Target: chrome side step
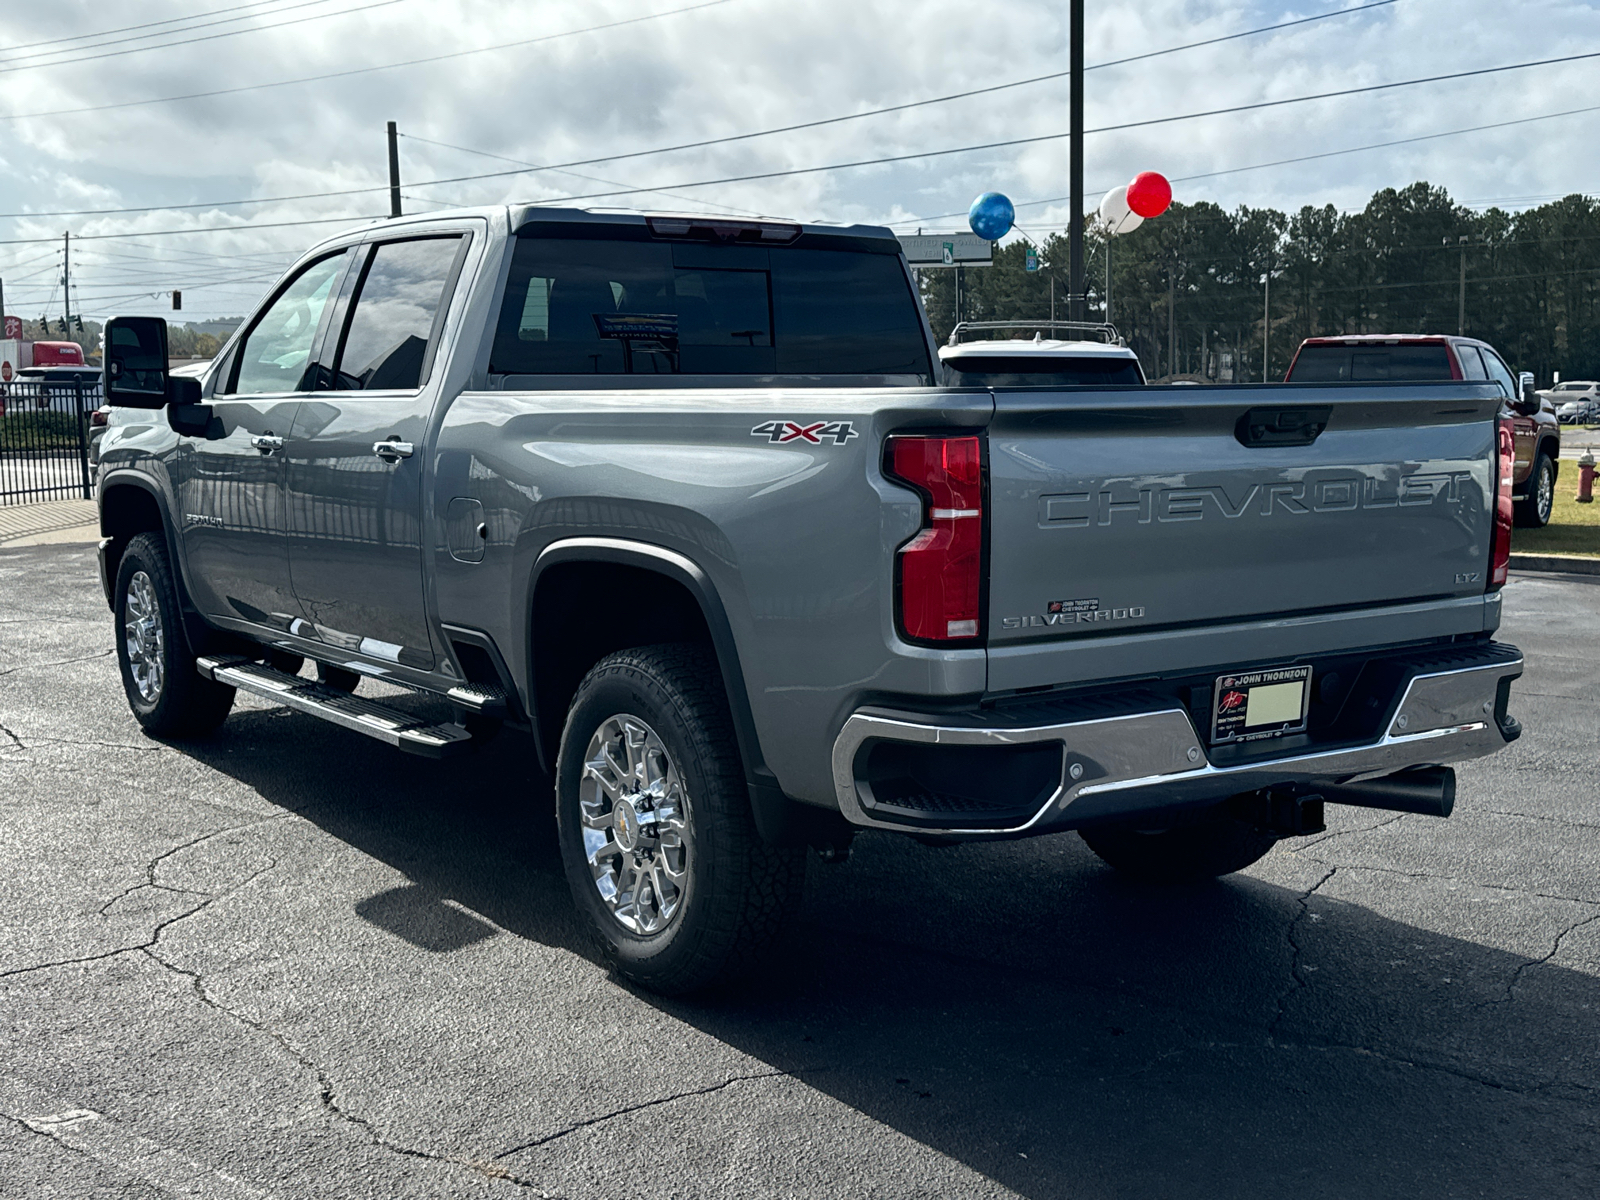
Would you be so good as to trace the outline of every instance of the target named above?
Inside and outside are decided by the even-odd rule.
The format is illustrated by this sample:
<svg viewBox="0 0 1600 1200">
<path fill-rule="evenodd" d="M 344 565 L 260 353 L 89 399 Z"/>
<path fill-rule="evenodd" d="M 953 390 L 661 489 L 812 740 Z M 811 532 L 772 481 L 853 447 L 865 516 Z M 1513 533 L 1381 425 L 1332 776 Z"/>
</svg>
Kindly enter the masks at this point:
<svg viewBox="0 0 1600 1200">
<path fill-rule="evenodd" d="M 433 758 L 449 757 L 467 751 L 473 744 L 472 735 L 457 724 L 433 724 L 403 712 L 273 668 L 240 656 L 200 656 L 195 663 L 202 676 L 385 742 L 407 752 Z"/>
</svg>

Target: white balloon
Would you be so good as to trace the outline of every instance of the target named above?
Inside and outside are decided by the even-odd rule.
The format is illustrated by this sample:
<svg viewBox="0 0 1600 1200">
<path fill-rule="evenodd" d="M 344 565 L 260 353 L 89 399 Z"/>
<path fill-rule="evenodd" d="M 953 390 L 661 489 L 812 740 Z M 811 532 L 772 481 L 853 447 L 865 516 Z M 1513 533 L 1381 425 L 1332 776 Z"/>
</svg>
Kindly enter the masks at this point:
<svg viewBox="0 0 1600 1200">
<path fill-rule="evenodd" d="M 1106 193 L 1101 202 L 1098 211 L 1110 235 L 1114 236 L 1130 232 L 1141 225 L 1144 219 L 1129 208 L 1126 197 L 1128 190 L 1126 186 L 1120 186 Z"/>
</svg>

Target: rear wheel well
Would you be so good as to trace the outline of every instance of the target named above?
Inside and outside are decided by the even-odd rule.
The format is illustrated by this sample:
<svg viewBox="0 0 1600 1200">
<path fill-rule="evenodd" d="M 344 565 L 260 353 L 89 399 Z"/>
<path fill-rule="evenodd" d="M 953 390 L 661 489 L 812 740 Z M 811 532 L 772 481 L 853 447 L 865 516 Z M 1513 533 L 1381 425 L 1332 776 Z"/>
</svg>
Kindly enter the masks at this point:
<svg viewBox="0 0 1600 1200">
<path fill-rule="evenodd" d="M 531 641 L 533 707 L 542 755 L 553 768 L 568 707 L 582 679 L 598 660 L 620 649 L 665 643 L 694 643 L 716 648 L 700 604 L 687 586 L 665 574 L 642 567 L 610 562 L 574 562 L 552 565 L 540 575 L 533 598 Z"/>
</svg>

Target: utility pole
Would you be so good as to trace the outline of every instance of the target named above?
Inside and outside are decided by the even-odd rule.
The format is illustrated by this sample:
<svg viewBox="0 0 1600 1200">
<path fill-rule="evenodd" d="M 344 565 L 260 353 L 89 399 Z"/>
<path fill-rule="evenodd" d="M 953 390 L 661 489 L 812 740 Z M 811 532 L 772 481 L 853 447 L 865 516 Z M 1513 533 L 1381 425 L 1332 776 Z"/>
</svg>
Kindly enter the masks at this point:
<svg viewBox="0 0 1600 1200">
<path fill-rule="evenodd" d="M 400 217 L 402 213 L 397 135 L 397 129 L 395 121 L 388 121 L 387 126 L 387 138 L 390 196 L 391 206 L 391 217 Z"/>
<path fill-rule="evenodd" d="M 64 231 L 63 238 L 63 324 L 70 334 L 71 323 L 70 316 L 70 231 Z"/>
<path fill-rule="evenodd" d="M 1263 374 L 1262 381 L 1265 385 L 1268 381 L 1270 338 L 1270 281 L 1271 261 L 1270 254 L 1267 260 L 1266 271 L 1263 277 L 1264 289 L 1263 330 Z"/>
<path fill-rule="evenodd" d="M 1176 253 L 1174 252 L 1172 263 L 1169 267 L 1169 325 L 1168 368 L 1166 373 L 1169 377 L 1176 374 L 1175 307 L 1175 287 Z"/>
<path fill-rule="evenodd" d="M 1104 319 L 1107 324 L 1112 323 L 1112 276 L 1111 257 L 1112 237 L 1108 229 L 1105 236 L 1106 274 L 1106 279 L 1104 309 Z"/>
<path fill-rule="evenodd" d="M 1458 239 L 1460 251 L 1460 264 L 1458 306 L 1458 336 L 1464 336 L 1465 292 L 1466 268 L 1466 251 L 1468 240 L 1468 235 L 1461 235 Z"/>
<path fill-rule="evenodd" d="M 1083 194 L 1084 0 L 1070 0 L 1069 32 L 1070 114 L 1069 159 L 1069 318 L 1074 321 L 1083 321 L 1085 296 Z"/>
</svg>

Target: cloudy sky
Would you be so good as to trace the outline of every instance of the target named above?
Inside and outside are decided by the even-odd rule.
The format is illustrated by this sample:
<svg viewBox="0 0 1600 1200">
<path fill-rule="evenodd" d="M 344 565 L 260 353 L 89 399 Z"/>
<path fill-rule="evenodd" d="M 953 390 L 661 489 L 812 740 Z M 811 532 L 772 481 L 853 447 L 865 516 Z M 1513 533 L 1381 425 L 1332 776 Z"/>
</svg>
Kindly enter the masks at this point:
<svg viewBox="0 0 1600 1200">
<path fill-rule="evenodd" d="M 61 313 L 60 235 L 72 233 L 73 308 L 87 316 L 166 309 L 170 288 L 182 289 L 187 319 L 245 313 L 286 263 L 322 235 L 388 211 L 384 121 L 398 122 L 406 211 L 517 200 L 739 213 L 953 230 L 974 194 L 999 189 L 1019 204 L 1019 227 L 1042 235 L 1065 224 L 1067 83 L 1064 78 L 721 145 L 574 164 L 914 103 L 1065 70 L 1065 0 L 975 3 L 836 0 L 500 0 L 124 0 L 118 3 L 8 3 L 0 19 L 0 264 L 8 313 Z M 1086 138 L 1086 188 L 1094 194 L 1148 168 L 1173 176 L 1179 199 L 1289 208 L 1311 203 L 1358 208 L 1375 189 L 1428 179 L 1472 206 L 1523 207 L 1572 192 L 1600 192 L 1600 110 L 1600 90 L 1600 58 L 1093 134 Z M 1600 50 L 1600 0 L 1117 0 L 1088 0 L 1087 61 L 1091 66 L 1334 12 L 1339 16 L 1089 71 L 1085 120 L 1089 129 Z M 1028 144 L 701 187 L 711 181 L 1042 137 Z M 1428 140 L 1246 171 L 1256 165 L 1416 138 Z M 506 174 L 529 164 L 569 168 Z"/>
</svg>

